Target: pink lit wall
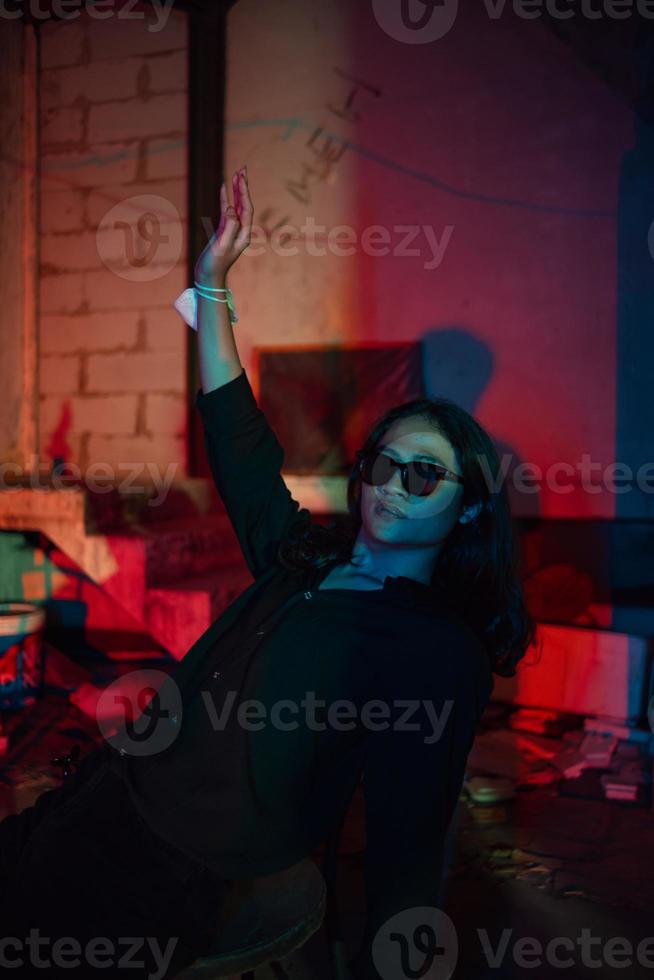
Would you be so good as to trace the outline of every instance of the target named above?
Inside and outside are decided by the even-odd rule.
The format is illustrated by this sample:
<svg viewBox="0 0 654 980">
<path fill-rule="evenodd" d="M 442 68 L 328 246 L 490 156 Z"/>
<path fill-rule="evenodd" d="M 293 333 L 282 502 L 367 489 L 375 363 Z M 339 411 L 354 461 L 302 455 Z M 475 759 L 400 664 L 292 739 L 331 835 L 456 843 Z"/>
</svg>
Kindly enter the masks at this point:
<svg viewBox="0 0 654 980">
<path fill-rule="evenodd" d="M 595 475 L 599 493 L 581 487 L 579 468 L 585 453 L 601 474 L 616 459 L 616 244 L 620 163 L 634 141 L 633 112 L 540 23 L 510 13 L 490 20 L 483 4 L 462 6 L 450 31 L 432 43 L 410 44 L 389 35 L 374 15 L 375 4 L 285 2 L 262 5 L 253 0 L 240 0 L 229 14 L 227 171 L 247 163 L 261 234 L 230 276 L 241 316 L 237 339 L 247 366 L 253 366 L 255 346 L 423 341 L 426 390 L 457 399 L 486 426 L 511 463 L 508 485 L 515 514 L 554 517 L 612 517 L 616 495 Z M 512 467 L 534 463 L 543 475 L 535 495 L 513 490 Z M 310 254 L 311 225 L 323 226 L 319 242 L 333 236 L 322 254 Z M 381 248 L 372 226 L 382 226 L 388 255 L 374 255 Z M 573 470 L 552 471 L 561 462 Z"/>
</svg>

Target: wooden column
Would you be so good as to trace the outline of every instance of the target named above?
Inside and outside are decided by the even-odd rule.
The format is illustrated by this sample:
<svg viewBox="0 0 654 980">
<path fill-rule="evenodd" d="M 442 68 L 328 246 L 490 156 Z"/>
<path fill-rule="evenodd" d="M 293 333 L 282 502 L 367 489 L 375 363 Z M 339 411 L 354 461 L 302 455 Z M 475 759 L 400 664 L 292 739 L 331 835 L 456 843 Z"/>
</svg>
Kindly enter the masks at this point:
<svg viewBox="0 0 654 980">
<path fill-rule="evenodd" d="M 23 472 L 37 465 L 33 457 L 38 451 L 37 247 L 36 187 L 37 175 L 37 68 L 35 27 L 23 18 L 11 19 L 1 18 L 0 23 L 0 93 L 0 148 L 0 224 L 2 231 L 0 238 L 0 332 L 1 339 L 0 374 L 0 463 L 17 464 Z"/>
</svg>

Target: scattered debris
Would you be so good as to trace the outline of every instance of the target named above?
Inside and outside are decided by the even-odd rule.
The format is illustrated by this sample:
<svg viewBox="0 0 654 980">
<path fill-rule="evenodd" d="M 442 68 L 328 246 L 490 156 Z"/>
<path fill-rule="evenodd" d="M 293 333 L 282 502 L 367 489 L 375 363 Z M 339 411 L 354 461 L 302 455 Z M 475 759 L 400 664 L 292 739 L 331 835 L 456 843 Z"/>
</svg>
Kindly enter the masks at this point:
<svg viewBox="0 0 654 980">
<path fill-rule="evenodd" d="M 475 803 L 481 805 L 498 803 L 515 797 L 515 784 L 508 778 L 492 776 L 476 776 L 465 781 L 465 787 L 471 800 Z"/>
<path fill-rule="evenodd" d="M 479 824 L 504 824 L 508 821 L 508 816 L 506 807 L 501 805 L 492 805 L 478 806 L 471 803 L 471 810 L 474 821 Z"/>
<path fill-rule="evenodd" d="M 546 768 L 550 760 L 556 752 L 557 744 L 553 739 L 537 735 L 525 735 L 518 731 L 507 728 L 486 731 L 477 736 L 468 758 L 468 770 L 470 775 L 487 775 L 504 777 L 511 780 L 516 787 L 526 783 L 533 772 Z"/>
<path fill-rule="evenodd" d="M 584 729 L 588 732 L 594 732 L 607 735 L 612 735 L 619 740 L 640 743 L 647 745 L 650 743 L 651 733 L 644 729 L 633 728 L 622 724 L 617 723 L 609 718 L 595 717 L 584 719 Z"/>
<path fill-rule="evenodd" d="M 539 709 L 519 708 L 510 715 L 509 722 L 511 729 L 556 737 L 560 737 L 567 731 L 580 728 L 580 717 L 574 714 L 548 709 Z"/>
<path fill-rule="evenodd" d="M 604 768 L 610 765 L 612 756 L 618 744 L 618 739 L 614 736 L 609 734 L 594 732 L 587 733 L 580 746 L 580 750 L 589 768 Z"/>
<path fill-rule="evenodd" d="M 602 775 L 600 781 L 607 799 L 624 800 L 638 802 L 639 798 L 647 796 L 652 780 L 651 763 L 648 755 L 641 752 L 637 746 L 625 744 L 622 752 L 616 753 L 615 765 L 611 767 L 611 771 Z M 636 751 L 629 753 L 624 749 L 631 749 Z"/>
</svg>

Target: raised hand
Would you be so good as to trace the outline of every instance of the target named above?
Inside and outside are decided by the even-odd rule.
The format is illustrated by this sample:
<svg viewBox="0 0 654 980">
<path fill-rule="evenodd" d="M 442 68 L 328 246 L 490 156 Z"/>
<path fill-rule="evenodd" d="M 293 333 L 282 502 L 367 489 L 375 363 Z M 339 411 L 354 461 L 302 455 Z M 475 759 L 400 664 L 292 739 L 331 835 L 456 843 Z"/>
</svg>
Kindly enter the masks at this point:
<svg viewBox="0 0 654 980">
<path fill-rule="evenodd" d="M 247 169 L 244 167 L 232 176 L 232 186 L 234 206 L 230 206 L 225 183 L 220 188 L 220 203 L 221 215 L 218 228 L 197 260 L 195 267 L 195 280 L 201 284 L 219 288 L 224 285 L 227 271 L 250 244 L 253 217 L 254 211 L 247 181 Z"/>
</svg>

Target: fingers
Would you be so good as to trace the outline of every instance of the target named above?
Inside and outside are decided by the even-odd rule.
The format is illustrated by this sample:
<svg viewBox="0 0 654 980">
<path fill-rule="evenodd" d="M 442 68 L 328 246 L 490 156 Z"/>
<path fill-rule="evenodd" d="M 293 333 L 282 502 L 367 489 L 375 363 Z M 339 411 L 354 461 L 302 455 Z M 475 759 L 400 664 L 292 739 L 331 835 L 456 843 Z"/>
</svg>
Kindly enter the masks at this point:
<svg viewBox="0 0 654 980">
<path fill-rule="evenodd" d="M 235 209 L 230 205 L 228 205 L 225 212 L 224 219 L 224 226 L 222 227 L 216 243 L 218 251 L 223 255 L 232 248 L 240 228 L 239 221 Z"/>
<path fill-rule="evenodd" d="M 235 206 L 230 205 L 225 183 L 221 184 L 220 195 L 221 217 L 219 228 L 214 237 L 212 252 L 223 255 L 233 250 L 239 253 L 244 250 L 250 242 L 253 212 L 252 202 L 250 198 L 245 171 L 245 167 L 232 175 L 232 189 Z"/>
<path fill-rule="evenodd" d="M 237 171 L 232 178 L 232 186 L 235 210 L 240 221 L 242 204 L 240 189 L 241 175 L 242 171 Z"/>
<path fill-rule="evenodd" d="M 239 217 L 241 227 L 235 241 L 235 247 L 242 251 L 250 244 L 254 210 L 249 190 L 245 168 L 239 173 L 239 198 L 241 206 Z"/>
</svg>

